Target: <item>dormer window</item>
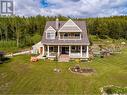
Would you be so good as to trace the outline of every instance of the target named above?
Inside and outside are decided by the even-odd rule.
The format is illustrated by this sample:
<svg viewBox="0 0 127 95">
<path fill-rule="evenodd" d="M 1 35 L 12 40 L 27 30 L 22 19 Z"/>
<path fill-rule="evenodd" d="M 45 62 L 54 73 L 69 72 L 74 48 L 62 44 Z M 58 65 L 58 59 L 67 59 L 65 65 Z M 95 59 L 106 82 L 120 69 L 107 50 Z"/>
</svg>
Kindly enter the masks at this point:
<svg viewBox="0 0 127 95">
<path fill-rule="evenodd" d="M 55 39 L 55 32 L 47 32 L 47 39 Z"/>
<path fill-rule="evenodd" d="M 56 33 L 56 32 L 54 28 L 50 26 L 46 31 L 46 39 L 55 39 Z"/>
</svg>

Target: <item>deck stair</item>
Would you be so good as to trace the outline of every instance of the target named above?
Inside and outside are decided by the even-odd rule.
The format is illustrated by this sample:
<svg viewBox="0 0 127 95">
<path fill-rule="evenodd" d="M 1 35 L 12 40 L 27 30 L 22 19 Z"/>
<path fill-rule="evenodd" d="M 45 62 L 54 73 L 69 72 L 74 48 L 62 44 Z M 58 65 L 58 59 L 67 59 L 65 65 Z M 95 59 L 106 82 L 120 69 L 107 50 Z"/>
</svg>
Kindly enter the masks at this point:
<svg viewBox="0 0 127 95">
<path fill-rule="evenodd" d="M 65 54 L 61 54 L 58 59 L 59 62 L 69 62 L 70 58 L 69 55 Z"/>
</svg>

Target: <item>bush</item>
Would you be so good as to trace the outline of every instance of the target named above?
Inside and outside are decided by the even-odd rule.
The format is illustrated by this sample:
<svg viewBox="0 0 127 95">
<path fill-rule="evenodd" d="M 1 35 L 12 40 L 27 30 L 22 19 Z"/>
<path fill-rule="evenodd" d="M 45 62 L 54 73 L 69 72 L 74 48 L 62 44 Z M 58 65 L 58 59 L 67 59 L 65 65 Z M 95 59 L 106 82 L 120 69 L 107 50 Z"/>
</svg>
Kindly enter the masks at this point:
<svg viewBox="0 0 127 95">
<path fill-rule="evenodd" d="M 127 94 L 127 88 L 118 87 L 112 86 L 113 87 L 108 87 L 104 88 L 104 91 L 108 94 Z"/>
<path fill-rule="evenodd" d="M 81 62 L 80 59 L 75 59 L 75 60 L 76 63 L 80 63 Z"/>
</svg>

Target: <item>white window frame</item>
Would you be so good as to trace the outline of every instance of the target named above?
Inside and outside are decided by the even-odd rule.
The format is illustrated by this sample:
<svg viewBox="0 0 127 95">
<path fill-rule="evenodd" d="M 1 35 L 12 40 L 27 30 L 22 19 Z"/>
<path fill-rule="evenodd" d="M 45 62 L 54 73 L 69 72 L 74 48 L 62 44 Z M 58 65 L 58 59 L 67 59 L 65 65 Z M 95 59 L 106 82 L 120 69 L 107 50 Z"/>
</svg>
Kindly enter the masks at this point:
<svg viewBox="0 0 127 95">
<path fill-rule="evenodd" d="M 56 30 L 52 27 L 50 26 L 46 31 L 46 39 L 55 39 L 56 37 Z M 48 33 L 52 34 L 50 35 L 52 36 L 54 37 L 48 38 Z"/>
<path fill-rule="evenodd" d="M 55 35 L 56 36 L 54 32 L 47 32 L 46 35 L 46 39 L 55 39 Z M 50 37 L 47 36 L 50 35 Z"/>
</svg>

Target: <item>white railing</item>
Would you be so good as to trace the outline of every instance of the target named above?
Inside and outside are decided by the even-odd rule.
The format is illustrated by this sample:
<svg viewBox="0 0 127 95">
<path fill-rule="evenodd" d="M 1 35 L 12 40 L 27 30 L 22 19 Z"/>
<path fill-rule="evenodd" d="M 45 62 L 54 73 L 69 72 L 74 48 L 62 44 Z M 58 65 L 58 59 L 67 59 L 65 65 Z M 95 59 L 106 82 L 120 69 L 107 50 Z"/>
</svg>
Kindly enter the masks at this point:
<svg viewBox="0 0 127 95">
<path fill-rule="evenodd" d="M 79 53 L 72 53 L 71 52 L 70 57 L 76 58 L 81 57 L 81 54 Z"/>
<path fill-rule="evenodd" d="M 81 57 L 81 53 L 72 53 L 71 52 L 70 57 L 75 58 L 86 58 L 86 53 L 82 53 L 82 55 Z"/>
<path fill-rule="evenodd" d="M 84 58 L 88 57 L 86 55 L 86 53 L 82 53 L 82 57 Z"/>
<path fill-rule="evenodd" d="M 80 35 L 79 37 L 73 36 L 66 37 L 64 36 L 60 36 L 60 39 L 80 39 Z"/>
<path fill-rule="evenodd" d="M 52 57 L 56 56 L 57 53 L 55 52 L 49 52 L 49 56 L 53 56 Z"/>
</svg>

